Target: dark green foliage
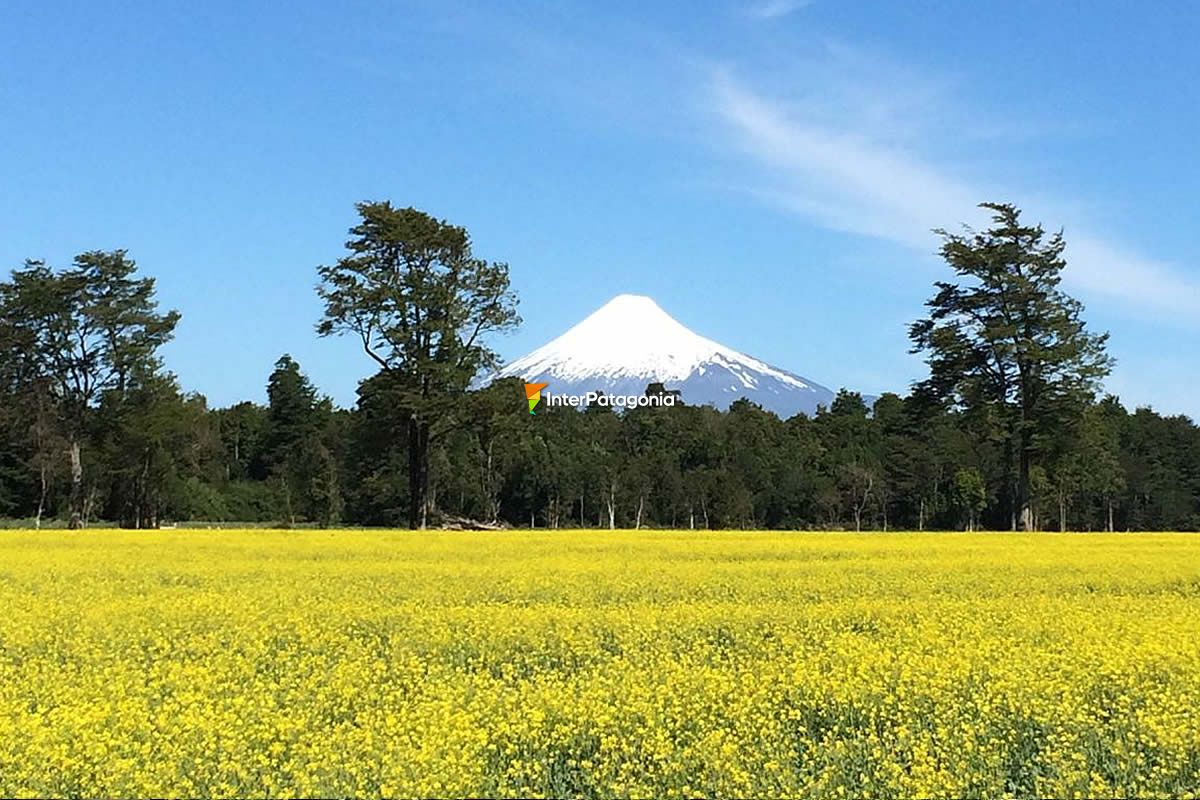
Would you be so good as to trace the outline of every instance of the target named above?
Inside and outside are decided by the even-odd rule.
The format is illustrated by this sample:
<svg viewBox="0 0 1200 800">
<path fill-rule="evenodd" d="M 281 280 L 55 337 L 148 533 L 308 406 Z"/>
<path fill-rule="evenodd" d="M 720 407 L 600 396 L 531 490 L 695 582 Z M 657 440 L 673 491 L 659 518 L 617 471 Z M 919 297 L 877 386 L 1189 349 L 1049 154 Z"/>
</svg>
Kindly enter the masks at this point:
<svg viewBox="0 0 1200 800">
<path fill-rule="evenodd" d="M 957 471 L 954 482 L 954 498 L 955 504 L 962 517 L 966 530 L 971 531 L 975 530 L 978 524 L 979 514 L 987 504 L 987 492 L 983 477 L 977 468 L 964 468 Z"/>
<path fill-rule="evenodd" d="M 1046 460 L 1060 439 L 1073 437 L 1084 408 L 1092 401 L 1099 381 L 1107 375 L 1113 363 L 1104 350 L 1108 334 L 1090 334 L 1082 318 L 1082 305 L 1059 289 L 1065 244 L 1061 233 L 1047 237 L 1041 226 L 1022 225 L 1019 210 L 1009 204 L 982 204 L 993 212 L 993 227 L 984 232 L 959 235 L 938 231 L 944 239 L 940 253 L 962 282 L 937 282 L 938 293 L 927 303 L 931 316 L 910 326 L 914 352 L 925 352 L 931 373 L 920 389 L 965 411 L 979 438 L 1000 441 L 1012 468 L 1007 483 L 1013 522 L 1024 529 L 1035 529 L 1031 469 Z"/>
<path fill-rule="evenodd" d="M 496 357 L 483 341 L 488 334 L 510 328 L 519 322 L 506 264 L 489 262 L 474 255 L 468 231 L 413 208 L 396 209 L 388 202 L 363 202 L 356 206 L 361 221 L 350 230 L 349 254 L 331 266 L 320 266 L 318 291 L 326 309 L 316 328 L 321 336 L 348 334 L 359 341 L 364 351 L 388 377 L 388 390 L 405 417 L 407 433 L 409 526 L 422 527 L 429 516 L 430 462 L 433 445 L 456 424 L 463 407 L 462 396 L 479 371 L 495 365 Z"/>
<path fill-rule="evenodd" d="M 100 516 L 132 528 L 157 527 L 164 516 L 175 519 L 195 513 L 189 502 L 199 502 L 202 509 L 206 505 L 198 489 L 201 481 L 212 481 L 219 475 L 214 465 L 219 455 L 219 440 L 212 430 L 214 423 L 202 397 L 182 395 L 173 376 L 166 374 L 142 374 L 134 373 L 123 392 L 115 389 L 105 393 L 98 410 L 96 426 L 99 461 L 98 497 Z M 180 482 L 192 482 L 193 495 L 186 504 L 180 501 Z"/>
<path fill-rule="evenodd" d="M 292 525 L 302 518 L 318 522 L 323 528 L 340 521 L 344 503 L 340 487 L 339 468 L 335 453 L 340 432 L 335 429 L 332 402 L 327 398 L 318 398 L 316 390 L 292 357 L 285 354 L 276 363 L 267 385 L 268 404 L 262 426 L 252 473 L 261 479 L 265 479 L 274 487 L 284 523 Z"/>
<path fill-rule="evenodd" d="M 139 278 L 123 251 L 83 253 L 67 271 L 30 261 L 0 284 L 0 516 L 103 520 L 148 528 L 167 522 L 394 525 L 477 522 L 544 527 L 963 529 L 1025 526 L 1035 529 L 1200 529 L 1200 430 L 1190 419 L 1141 408 L 1129 414 L 1116 398 L 1095 399 L 1095 385 L 1108 369 L 1104 338 L 1086 332 L 1079 304 L 1058 290 L 1063 240 L 1020 224 L 1015 208 L 995 205 L 996 226 L 983 234 L 945 237 L 943 254 L 961 282 L 940 284 L 927 319 L 912 326 L 912 342 L 929 357 L 930 375 L 907 395 L 885 394 L 870 407 L 854 392 L 840 391 L 828 409 L 785 420 L 743 399 L 726 410 L 682 405 L 629 409 L 547 407 L 530 416 L 520 380 L 509 379 L 472 391 L 468 382 L 495 361 L 481 337 L 517 323 L 506 267 L 473 257 L 467 232 L 412 209 L 362 203 L 345 259 L 320 270 L 325 313 L 318 332 L 354 334 L 379 370 L 360 384 L 354 409 L 336 409 L 286 354 L 268 376 L 266 405 L 246 402 L 214 411 L 201 396 L 185 394 L 158 362 L 157 348 L 171 337 L 179 315 L 157 313 L 152 278 Z M 669 396 L 673 387 L 651 383 L 647 395 Z"/>
<path fill-rule="evenodd" d="M 135 278 L 136 266 L 123 249 L 109 252 L 91 251 L 77 256 L 70 268 L 56 271 L 37 261 L 29 261 L 0 286 L 0 375 L 29 424 L 33 442 L 29 461 L 39 474 L 38 516 L 48 500 L 54 450 L 64 444 L 69 460 L 69 511 L 72 528 L 84 525 L 93 512 L 103 476 L 96 476 L 85 469 L 94 456 L 84 450 L 84 444 L 101 436 L 96 429 L 101 401 L 125 402 L 125 394 L 142 390 L 156 382 L 160 365 L 155 351 L 171 338 L 180 316 L 176 311 L 158 314 L 153 278 Z"/>
</svg>

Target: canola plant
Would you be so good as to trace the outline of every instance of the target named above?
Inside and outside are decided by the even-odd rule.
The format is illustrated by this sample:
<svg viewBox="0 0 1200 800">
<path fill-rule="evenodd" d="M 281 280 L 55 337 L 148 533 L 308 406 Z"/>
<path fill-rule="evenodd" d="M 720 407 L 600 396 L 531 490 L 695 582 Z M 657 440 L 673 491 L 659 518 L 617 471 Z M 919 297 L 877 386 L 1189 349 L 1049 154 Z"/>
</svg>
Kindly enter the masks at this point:
<svg viewBox="0 0 1200 800">
<path fill-rule="evenodd" d="M 743 532 L 618 532 L 184 531 L 5 531 L 0 539 L 0 796 L 315 796 L 874 797 L 1193 796 L 1200 790 L 1200 537 L 1168 534 L 810 534 Z"/>
</svg>

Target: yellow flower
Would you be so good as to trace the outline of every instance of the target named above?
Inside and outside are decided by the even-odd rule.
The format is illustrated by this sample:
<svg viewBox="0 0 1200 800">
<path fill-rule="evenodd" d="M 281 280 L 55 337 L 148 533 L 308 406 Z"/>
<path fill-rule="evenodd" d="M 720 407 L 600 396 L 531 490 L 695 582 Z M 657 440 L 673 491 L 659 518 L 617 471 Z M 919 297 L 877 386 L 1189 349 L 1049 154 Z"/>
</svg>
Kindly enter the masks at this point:
<svg viewBox="0 0 1200 800">
<path fill-rule="evenodd" d="M 615 796 L 1196 796 L 1200 743 L 1200 647 L 1193 620 L 1200 617 L 1200 598 L 1194 590 L 1200 538 L 1175 535 L 849 535 L 746 532 L 550 532 L 476 533 L 183 531 L 4 532 L 0 548 L 0 796 Z"/>
</svg>

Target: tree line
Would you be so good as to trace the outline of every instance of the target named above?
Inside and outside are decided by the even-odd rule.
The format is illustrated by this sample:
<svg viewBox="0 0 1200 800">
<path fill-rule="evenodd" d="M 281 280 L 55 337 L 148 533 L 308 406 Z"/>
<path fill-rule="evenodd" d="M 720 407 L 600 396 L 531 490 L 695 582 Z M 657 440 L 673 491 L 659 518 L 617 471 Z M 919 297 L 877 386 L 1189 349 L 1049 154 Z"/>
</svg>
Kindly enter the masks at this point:
<svg viewBox="0 0 1200 800">
<path fill-rule="evenodd" d="M 360 383 L 353 408 L 339 408 L 316 388 L 293 357 L 282 355 L 267 378 L 267 401 L 211 409 L 202 395 L 184 392 L 157 353 L 179 324 L 179 312 L 159 310 L 153 278 L 141 276 L 126 251 L 88 251 L 62 270 L 28 261 L 0 285 L 0 516 L 81 527 L 103 521 L 137 528 L 177 522 L 398 526 L 469 524 L 557 527 L 1141 530 L 1200 529 L 1200 430 L 1189 418 L 1128 409 L 1099 389 L 1112 366 L 1105 335 L 1088 330 L 1080 303 L 1060 290 L 1064 237 L 1024 223 L 1013 205 L 987 204 L 993 225 L 984 231 L 938 232 L 952 278 L 937 283 L 924 315 L 908 331 L 909 347 L 924 356 L 930 372 L 904 395 L 887 393 L 868 407 L 860 395 L 841 390 L 828 408 L 784 420 L 744 399 L 725 409 L 680 405 L 613 411 L 609 407 L 528 409 L 520 381 L 504 380 L 476 389 L 472 381 L 497 366 L 490 337 L 520 323 L 506 264 L 477 257 L 467 231 L 412 208 L 362 202 L 342 259 L 318 269 L 324 312 L 314 332 L 356 340 L 375 373 Z M 673 387 L 651 384 L 646 393 L 670 392 Z"/>
</svg>

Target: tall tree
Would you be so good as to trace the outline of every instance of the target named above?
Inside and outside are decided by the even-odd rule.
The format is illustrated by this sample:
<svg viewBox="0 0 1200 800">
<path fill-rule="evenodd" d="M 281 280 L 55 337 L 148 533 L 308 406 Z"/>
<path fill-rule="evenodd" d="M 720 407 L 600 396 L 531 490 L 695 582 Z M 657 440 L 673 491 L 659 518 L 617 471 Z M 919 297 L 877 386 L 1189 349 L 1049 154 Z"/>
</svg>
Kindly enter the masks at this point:
<svg viewBox="0 0 1200 800">
<path fill-rule="evenodd" d="M 175 311 L 158 314 L 154 279 L 135 277 L 136 266 L 123 249 L 107 252 L 94 250 L 77 256 L 71 268 L 56 273 L 42 262 L 31 261 L 0 286 L 0 326 L 6 337 L 22 343 L 20 352 L 9 356 L 21 360 L 24 385 L 35 391 L 45 388 L 62 423 L 70 461 L 70 515 L 72 528 L 81 526 L 87 518 L 82 450 L 95 406 L 106 392 L 125 393 L 134 374 L 152 374 L 159 366 L 155 351 L 171 338 L 180 315 Z"/>
<path fill-rule="evenodd" d="M 881 439 L 878 425 L 869 415 L 869 411 L 860 394 L 841 389 L 835 397 L 828 410 L 819 411 L 816 422 L 824 440 L 829 470 L 843 499 L 842 506 L 854 522 L 856 530 L 862 530 L 864 514 L 879 495 L 881 478 Z"/>
<path fill-rule="evenodd" d="M 1047 236 L 1042 227 L 1021 224 L 1019 210 L 1010 204 L 982 204 L 993 213 L 993 226 L 984 232 L 967 231 L 963 236 L 938 230 L 943 239 L 941 254 L 961 281 L 936 283 L 937 294 L 927 302 L 931 314 L 909 328 L 914 352 L 925 352 L 931 373 L 920 388 L 993 422 L 1001 431 L 1015 480 L 1012 495 L 1013 520 L 1025 531 L 1034 528 L 1029 476 L 1045 441 L 1063 425 L 1075 422 L 1113 365 L 1105 350 L 1107 335 L 1089 333 L 1082 318 L 1082 305 L 1059 289 L 1066 245 L 1061 232 Z"/>
<path fill-rule="evenodd" d="M 623 460 L 621 434 L 621 419 L 610 406 L 596 403 L 588 406 L 584 411 L 585 425 L 585 440 L 589 446 L 585 456 L 588 467 L 587 482 L 596 490 L 598 502 L 597 508 L 601 510 L 597 520 L 598 527 L 616 528 L 618 491 L 622 489 Z"/>
<path fill-rule="evenodd" d="M 259 457 L 266 472 L 274 471 L 285 463 L 290 452 L 315 435 L 320 427 L 321 411 L 316 389 L 295 360 L 285 353 L 276 362 L 267 384 L 268 402 Z"/>
<path fill-rule="evenodd" d="M 507 265 L 475 257 L 467 230 L 413 208 L 394 208 L 390 202 L 363 202 L 356 206 L 361 221 L 350 230 L 349 253 L 334 264 L 317 268 L 322 282 L 317 289 L 326 309 L 316 328 L 320 335 L 349 334 L 358 338 L 366 354 L 391 377 L 408 422 L 409 527 L 423 527 L 428 514 L 429 457 L 431 441 L 449 429 L 461 396 L 478 372 L 497 363 L 495 355 L 484 343 L 485 335 L 517 325 L 516 300 L 510 289 Z"/>
<path fill-rule="evenodd" d="M 318 397 L 317 390 L 292 356 L 285 354 L 277 361 L 267 383 L 268 400 L 259 455 L 259 472 L 276 484 L 283 502 L 283 512 L 290 525 L 299 515 L 328 526 L 339 518 L 342 504 L 339 486 L 337 464 L 325 435 L 333 419 L 332 400 Z"/>
<path fill-rule="evenodd" d="M 175 377 L 169 373 L 135 371 L 128 375 L 124 391 L 110 390 L 101 398 L 96 421 L 99 454 L 103 472 L 97 480 L 104 488 L 101 510 L 104 517 L 130 528 L 157 528 L 166 515 L 179 514 L 179 488 L 189 475 L 202 475 L 207 448 L 214 460 L 219 456 L 215 441 L 205 443 L 207 409 L 204 399 L 198 396 L 186 397 L 180 392 Z"/>
<path fill-rule="evenodd" d="M 954 482 L 954 497 L 955 503 L 962 513 L 965 529 L 970 532 L 976 530 L 979 514 L 985 506 L 987 501 L 987 491 L 982 475 L 977 468 L 965 468 L 957 471 Z"/>
<path fill-rule="evenodd" d="M 264 463 L 261 453 L 263 433 L 266 427 L 266 408 L 249 401 L 242 401 L 230 407 L 214 411 L 218 433 L 225 452 L 223 471 L 226 480 L 242 480 L 252 477 L 252 470 Z"/>
<path fill-rule="evenodd" d="M 1104 529 L 1111 533 L 1115 530 L 1115 507 L 1118 497 L 1126 487 L 1126 479 L 1120 460 L 1120 429 L 1126 417 L 1126 413 L 1115 397 L 1110 395 L 1098 404 L 1088 409 L 1084 420 L 1083 446 L 1087 467 L 1087 486 L 1095 495 L 1101 504 Z"/>
</svg>

